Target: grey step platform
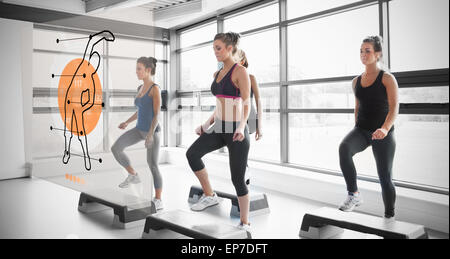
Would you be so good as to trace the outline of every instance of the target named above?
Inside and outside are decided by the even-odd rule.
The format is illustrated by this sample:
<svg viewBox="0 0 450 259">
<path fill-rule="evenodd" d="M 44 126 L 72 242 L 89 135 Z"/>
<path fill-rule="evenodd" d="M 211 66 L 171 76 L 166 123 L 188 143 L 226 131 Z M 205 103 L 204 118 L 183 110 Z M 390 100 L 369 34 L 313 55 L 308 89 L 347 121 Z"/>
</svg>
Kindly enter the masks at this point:
<svg viewBox="0 0 450 259">
<path fill-rule="evenodd" d="M 300 237 L 306 238 L 319 239 L 331 238 L 336 235 L 343 232 L 343 229 L 347 229 L 359 232 L 376 235 L 388 239 L 428 239 L 428 234 L 423 226 L 398 221 L 388 222 L 383 218 L 354 212 L 343 212 L 335 208 L 324 207 L 304 215 L 300 233 Z"/>
<path fill-rule="evenodd" d="M 241 230 L 234 226 L 224 223 L 219 222 L 212 216 L 197 212 L 189 212 L 181 210 L 173 210 L 175 211 L 162 212 L 148 216 L 146 222 L 143 233 L 142 238 L 146 239 L 175 238 L 172 236 L 168 236 L 167 230 L 179 235 L 174 237 L 179 238 L 188 237 L 196 239 L 251 239 L 251 234 L 245 230 Z"/>
<path fill-rule="evenodd" d="M 146 219 L 146 217 L 157 212 L 153 202 L 136 196 L 122 193 L 116 190 L 108 189 L 102 189 L 80 194 L 78 206 L 78 211 L 85 213 L 93 213 L 113 208 L 114 214 L 113 226 L 120 228 L 127 228 L 142 224 L 144 222 L 138 222 Z"/>
<path fill-rule="evenodd" d="M 270 210 L 268 202 L 267 195 L 265 194 L 254 194 L 250 193 L 250 199 L 249 216 L 254 216 L 266 214 L 270 213 Z M 230 215 L 237 217 L 241 216 L 240 215 L 240 210 L 237 196 L 235 194 L 231 194 L 224 192 L 219 191 L 215 191 L 219 197 L 231 200 L 232 206 L 231 210 Z M 200 198 L 203 194 L 203 189 L 199 186 L 195 186 L 195 185 L 191 187 L 188 200 L 189 203 L 196 203 Z"/>
</svg>

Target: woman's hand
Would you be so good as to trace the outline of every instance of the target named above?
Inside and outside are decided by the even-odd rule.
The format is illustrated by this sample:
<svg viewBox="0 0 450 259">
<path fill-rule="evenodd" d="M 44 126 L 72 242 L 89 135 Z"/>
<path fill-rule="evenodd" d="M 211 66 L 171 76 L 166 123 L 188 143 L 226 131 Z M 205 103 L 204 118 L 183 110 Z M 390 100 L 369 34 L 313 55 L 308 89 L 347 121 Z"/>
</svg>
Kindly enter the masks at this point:
<svg viewBox="0 0 450 259">
<path fill-rule="evenodd" d="M 128 124 L 127 122 L 124 122 L 120 124 L 118 128 L 123 130 L 127 128 Z"/>
<path fill-rule="evenodd" d="M 381 129 L 377 129 L 372 135 L 372 140 L 383 140 L 388 134 L 388 130 L 387 130 L 383 128 L 379 128 Z"/>
<path fill-rule="evenodd" d="M 204 133 L 203 129 L 203 125 L 202 125 L 198 127 L 197 127 L 195 131 L 195 133 L 199 136 L 200 136 Z"/>
<path fill-rule="evenodd" d="M 241 127 L 237 128 L 233 136 L 233 142 L 237 141 L 242 142 L 245 138 L 244 131 Z"/>
<path fill-rule="evenodd" d="M 147 148 L 147 149 L 151 147 L 153 143 L 153 134 L 148 134 L 145 141 L 145 148 Z"/>
<path fill-rule="evenodd" d="M 262 131 L 259 129 L 257 129 L 256 132 L 255 136 L 255 140 L 258 141 L 263 137 Z"/>
</svg>

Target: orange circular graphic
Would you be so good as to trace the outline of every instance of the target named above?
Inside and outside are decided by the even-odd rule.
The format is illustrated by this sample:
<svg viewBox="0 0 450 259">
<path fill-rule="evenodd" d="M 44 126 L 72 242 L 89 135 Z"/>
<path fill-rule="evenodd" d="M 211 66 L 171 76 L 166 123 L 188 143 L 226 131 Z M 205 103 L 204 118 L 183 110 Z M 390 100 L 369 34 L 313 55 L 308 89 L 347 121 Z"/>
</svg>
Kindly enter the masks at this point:
<svg viewBox="0 0 450 259">
<path fill-rule="evenodd" d="M 97 73 L 95 73 L 95 67 L 86 60 L 79 58 L 69 62 L 65 67 L 60 78 L 58 89 L 58 102 L 60 114 L 63 122 L 65 121 L 66 130 L 78 136 L 85 136 L 90 134 L 95 128 L 100 118 L 102 110 L 102 87 Z"/>
</svg>

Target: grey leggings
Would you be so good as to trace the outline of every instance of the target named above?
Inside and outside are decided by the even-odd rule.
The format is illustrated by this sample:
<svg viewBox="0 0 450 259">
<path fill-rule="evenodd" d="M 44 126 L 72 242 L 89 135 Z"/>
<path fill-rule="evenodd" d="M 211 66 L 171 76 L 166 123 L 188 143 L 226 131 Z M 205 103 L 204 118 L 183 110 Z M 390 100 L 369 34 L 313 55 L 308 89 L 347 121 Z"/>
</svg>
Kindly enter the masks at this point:
<svg viewBox="0 0 450 259">
<path fill-rule="evenodd" d="M 133 145 L 146 139 L 147 133 L 139 130 L 137 128 L 133 128 L 120 136 L 111 148 L 112 153 L 119 164 L 125 168 L 130 166 L 131 164 L 129 159 L 124 152 L 125 148 Z M 152 145 L 147 149 L 147 162 L 149 166 L 151 172 L 153 176 L 154 186 L 155 189 L 161 189 L 163 184 L 158 165 L 159 152 L 160 148 L 160 139 L 161 131 L 159 125 L 154 133 Z"/>
</svg>

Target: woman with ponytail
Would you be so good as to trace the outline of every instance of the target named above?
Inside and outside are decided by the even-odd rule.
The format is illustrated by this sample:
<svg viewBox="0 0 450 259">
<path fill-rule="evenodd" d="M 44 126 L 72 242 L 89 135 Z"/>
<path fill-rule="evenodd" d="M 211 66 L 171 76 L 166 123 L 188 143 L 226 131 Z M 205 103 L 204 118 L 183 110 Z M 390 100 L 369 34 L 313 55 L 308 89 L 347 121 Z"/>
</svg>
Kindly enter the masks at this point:
<svg viewBox="0 0 450 259">
<path fill-rule="evenodd" d="M 382 58 L 382 39 L 378 36 L 370 36 L 363 40 L 360 51 L 360 58 L 365 68 L 365 72 L 360 76 L 354 79 L 352 85 L 355 96 L 355 127 L 344 139 L 340 145 L 339 149 L 340 165 L 346 182 L 348 194 L 346 199 L 339 208 L 341 211 L 351 211 L 356 207 L 362 205 L 363 200 L 357 186 L 357 176 L 355 166 L 353 162 L 353 156 L 371 146 L 375 159 L 382 192 L 385 209 L 384 218 L 388 221 L 394 221 L 395 211 L 396 191 L 392 179 L 392 170 L 396 146 L 394 131 L 394 124 L 399 112 L 398 89 L 397 81 L 393 75 L 381 69 L 379 63 Z"/>
<path fill-rule="evenodd" d="M 188 150 L 186 154 L 190 167 L 200 181 L 204 194 L 197 203 L 190 208 L 195 211 L 201 211 L 207 208 L 218 204 L 221 200 L 213 190 L 208 178 L 208 174 L 202 159 L 203 156 L 222 147 L 227 146 L 229 153 L 229 160 L 232 182 L 237 193 L 240 210 L 240 223 L 238 227 L 250 231 L 250 223 L 248 222 L 249 206 L 249 198 L 247 186 L 245 182 L 245 175 L 250 144 L 247 122 L 250 110 L 250 79 L 246 69 L 242 66 L 235 62 L 233 57 L 238 53 L 238 47 L 240 35 L 235 33 L 220 33 L 215 36 L 213 46 L 215 55 L 218 61 L 224 63 L 223 68 L 218 71 L 214 74 L 214 80 L 211 86 L 212 93 L 216 98 L 216 107 L 214 112 L 209 119 L 195 130 L 199 137 Z"/>
<path fill-rule="evenodd" d="M 159 120 L 161 103 L 161 96 L 159 86 L 152 81 L 156 71 L 157 60 L 152 57 L 142 57 L 137 60 L 136 69 L 136 74 L 139 80 L 143 81 L 142 85 L 138 87 L 138 92 L 135 100 L 135 104 L 137 108 L 137 112 L 131 116 L 128 120 L 120 124 L 119 128 L 124 131 L 131 122 L 137 120 L 136 126 L 119 137 L 112 147 L 111 150 L 114 156 L 120 165 L 126 169 L 129 175 L 124 182 L 119 185 L 120 188 L 127 188 L 133 184 L 139 184 L 141 181 L 138 174 L 131 165 L 130 161 L 124 152 L 125 148 L 133 145 L 144 140 L 147 151 L 147 162 L 153 177 L 155 192 L 154 202 L 158 211 L 164 208 L 161 199 L 162 191 L 162 179 L 159 169 L 158 164 L 161 136 L 161 129 L 159 124 Z"/>
</svg>

